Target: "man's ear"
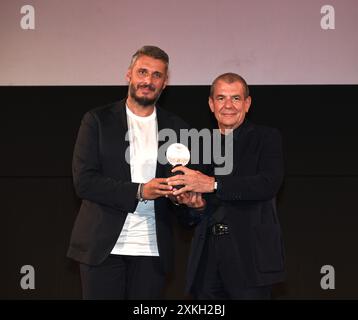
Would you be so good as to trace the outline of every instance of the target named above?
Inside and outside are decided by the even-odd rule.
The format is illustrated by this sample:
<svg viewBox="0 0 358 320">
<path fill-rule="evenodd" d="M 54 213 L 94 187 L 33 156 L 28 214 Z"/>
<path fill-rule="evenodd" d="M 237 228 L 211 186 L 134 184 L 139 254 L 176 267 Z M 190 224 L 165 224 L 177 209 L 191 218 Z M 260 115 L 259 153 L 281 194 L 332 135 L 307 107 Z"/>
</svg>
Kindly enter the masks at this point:
<svg viewBox="0 0 358 320">
<path fill-rule="evenodd" d="M 170 75 L 166 74 L 166 78 L 163 85 L 163 89 L 162 90 L 167 86 L 169 80 L 169 76 Z"/>
<path fill-rule="evenodd" d="M 248 96 L 245 100 L 244 105 L 245 103 L 244 107 L 246 114 L 249 110 L 251 105 L 251 96 Z"/>
<path fill-rule="evenodd" d="M 125 77 L 128 83 L 131 81 L 131 71 L 133 71 L 129 68 L 127 71 L 126 76 Z"/>
<path fill-rule="evenodd" d="M 209 106 L 211 111 L 214 112 L 214 103 L 212 97 L 209 97 L 208 100 Z"/>
</svg>

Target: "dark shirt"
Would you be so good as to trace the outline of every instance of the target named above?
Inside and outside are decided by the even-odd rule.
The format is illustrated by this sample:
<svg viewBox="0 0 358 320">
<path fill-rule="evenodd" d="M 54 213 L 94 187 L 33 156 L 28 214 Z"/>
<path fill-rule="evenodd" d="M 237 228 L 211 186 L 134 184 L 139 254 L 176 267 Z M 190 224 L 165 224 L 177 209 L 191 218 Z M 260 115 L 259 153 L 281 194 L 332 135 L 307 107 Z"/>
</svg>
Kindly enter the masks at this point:
<svg viewBox="0 0 358 320">
<path fill-rule="evenodd" d="M 210 226 L 217 223 L 228 223 L 225 220 L 225 211 L 226 213 L 225 206 L 229 204 L 224 202 L 217 197 L 215 193 L 211 196 L 210 203 L 211 207 L 212 205 L 213 210 L 211 211 L 211 215 L 209 221 Z M 237 151 L 235 147 L 235 142 L 238 138 L 241 130 L 241 126 L 246 122 L 243 122 L 243 124 L 233 130 L 233 146 L 232 150 L 228 150 L 228 152 L 233 152 Z M 225 156 L 225 139 L 227 136 L 222 133 L 220 138 L 221 148 L 221 156 Z M 217 168 L 224 167 L 225 163 L 217 164 L 212 161 L 212 172 L 214 175 L 214 169 Z M 218 188 L 220 188 L 220 179 L 218 182 Z M 234 153 L 232 156 L 234 162 Z M 216 181 L 218 180 L 216 177 Z"/>
</svg>

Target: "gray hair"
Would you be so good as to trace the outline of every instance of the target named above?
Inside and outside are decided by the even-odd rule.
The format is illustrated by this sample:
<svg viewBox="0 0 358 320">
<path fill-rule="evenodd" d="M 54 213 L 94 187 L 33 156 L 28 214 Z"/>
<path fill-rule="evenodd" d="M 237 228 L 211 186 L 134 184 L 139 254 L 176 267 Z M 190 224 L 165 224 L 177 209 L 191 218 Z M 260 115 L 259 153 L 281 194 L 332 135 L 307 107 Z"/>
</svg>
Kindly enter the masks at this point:
<svg viewBox="0 0 358 320">
<path fill-rule="evenodd" d="M 164 62 L 166 66 L 166 70 L 168 70 L 169 62 L 169 57 L 167 53 L 163 50 L 158 47 L 154 46 L 146 45 L 137 50 L 133 55 L 131 60 L 130 67 L 132 67 L 136 61 L 140 56 L 147 56 L 151 57 L 155 59 L 158 59 Z"/>
<path fill-rule="evenodd" d="M 244 98 L 246 99 L 249 95 L 249 88 L 244 78 L 239 75 L 235 73 L 232 73 L 228 72 L 230 73 L 225 73 L 218 76 L 213 82 L 210 89 L 210 97 L 213 98 L 215 87 L 218 81 L 223 81 L 226 83 L 230 84 L 235 82 L 239 82 L 243 85 L 244 91 Z"/>
</svg>

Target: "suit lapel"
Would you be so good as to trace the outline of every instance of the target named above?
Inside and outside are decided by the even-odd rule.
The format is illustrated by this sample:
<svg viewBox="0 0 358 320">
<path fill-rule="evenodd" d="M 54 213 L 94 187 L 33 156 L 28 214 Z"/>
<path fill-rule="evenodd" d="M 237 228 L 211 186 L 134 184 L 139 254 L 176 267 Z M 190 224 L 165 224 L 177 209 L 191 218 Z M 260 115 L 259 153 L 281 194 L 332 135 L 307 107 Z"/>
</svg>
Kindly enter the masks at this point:
<svg viewBox="0 0 358 320">
<path fill-rule="evenodd" d="M 119 144 L 118 149 L 121 154 L 123 159 L 124 159 L 123 172 L 125 180 L 131 181 L 131 177 L 130 164 L 125 161 L 125 154 L 127 149 L 129 153 L 129 143 L 128 138 L 126 141 L 126 135 L 128 131 L 127 117 L 126 110 L 126 98 L 114 104 L 112 110 L 114 119 L 113 130 L 114 137 Z"/>
<path fill-rule="evenodd" d="M 248 151 L 249 143 L 251 141 L 250 137 L 251 137 L 254 130 L 254 127 L 252 123 L 247 120 L 245 120 L 240 130 L 236 136 L 234 136 L 234 168 L 233 173 L 234 175 L 238 175 L 240 171 L 241 163 L 242 165 L 242 160 L 245 155 Z"/>
<path fill-rule="evenodd" d="M 119 121 L 121 129 L 122 128 L 126 133 L 128 129 L 126 110 L 126 99 L 124 99 L 114 104 L 112 111 L 114 114 L 115 118 Z"/>
<path fill-rule="evenodd" d="M 246 119 L 242 126 L 240 132 L 238 132 L 237 136 L 234 136 L 234 139 L 237 140 L 237 143 L 240 147 L 240 152 L 244 152 L 245 151 L 249 140 L 247 139 L 248 137 L 248 133 L 252 132 L 254 129 L 254 127 L 252 123 L 247 120 Z"/>
<path fill-rule="evenodd" d="M 159 134 L 160 130 L 165 129 L 173 127 L 172 126 L 168 118 L 163 112 L 161 108 L 157 107 L 156 109 L 157 113 L 158 134 L 159 137 Z M 165 165 L 161 164 L 157 161 L 156 173 L 156 177 L 160 178 L 161 177 L 165 177 L 167 176 L 167 172 L 169 169 L 169 165 Z M 159 141 L 159 138 L 158 141 L 158 155 L 159 153 L 159 148 L 167 141 Z"/>
</svg>

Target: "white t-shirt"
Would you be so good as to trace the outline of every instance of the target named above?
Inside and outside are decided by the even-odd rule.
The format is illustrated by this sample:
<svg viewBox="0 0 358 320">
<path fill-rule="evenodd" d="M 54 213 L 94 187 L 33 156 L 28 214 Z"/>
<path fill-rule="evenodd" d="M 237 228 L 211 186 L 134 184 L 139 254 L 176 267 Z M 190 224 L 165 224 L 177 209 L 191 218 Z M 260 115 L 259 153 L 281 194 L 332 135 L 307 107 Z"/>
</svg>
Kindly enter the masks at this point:
<svg viewBox="0 0 358 320">
<path fill-rule="evenodd" d="M 130 149 L 130 160 L 131 176 L 132 182 L 141 183 L 146 183 L 155 177 L 158 149 L 158 135 L 156 111 L 155 107 L 152 114 L 146 117 L 141 117 L 136 115 L 127 107 L 126 107 Z M 138 256 L 159 256 L 157 244 L 154 204 L 154 200 L 149 200 L 146 202 L 138 202 L 135 212 L 128 214 L 119 237 L 111 253 L 114 254 Z"/>
</svg>

